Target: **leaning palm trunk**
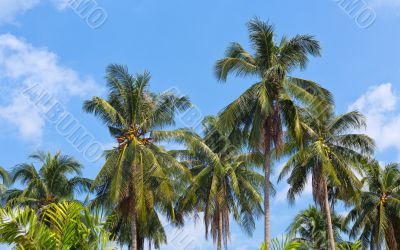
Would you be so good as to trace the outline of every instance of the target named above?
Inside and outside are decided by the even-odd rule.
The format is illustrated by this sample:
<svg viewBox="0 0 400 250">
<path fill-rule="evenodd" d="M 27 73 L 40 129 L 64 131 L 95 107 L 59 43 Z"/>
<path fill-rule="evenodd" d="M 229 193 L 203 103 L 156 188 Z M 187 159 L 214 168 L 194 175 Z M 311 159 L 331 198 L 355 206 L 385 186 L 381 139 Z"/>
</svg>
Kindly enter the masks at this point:
<svg viewBox="0 0 400 250">
<path fill-rule="evenodd" d="M 333 229 L 332 223 L 331 214 L 328 196 L 327 182 L 326 177 L 322 177 L 324 178 L 323 182 L 324 198 L 324 207 L 326 218 L 327 225 L 328 237 L 330 248 L 332 250 L 336 250 L 335 241 Z"/>
</svg>

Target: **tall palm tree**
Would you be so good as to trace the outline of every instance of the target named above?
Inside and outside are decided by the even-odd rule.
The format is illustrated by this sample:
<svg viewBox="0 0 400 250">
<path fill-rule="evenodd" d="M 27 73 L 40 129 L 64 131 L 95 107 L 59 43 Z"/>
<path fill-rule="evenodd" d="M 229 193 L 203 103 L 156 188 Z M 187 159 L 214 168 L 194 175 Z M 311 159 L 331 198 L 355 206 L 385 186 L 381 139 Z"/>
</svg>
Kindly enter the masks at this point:
<svg viewBox="0 0 400 250">
<path fill-rule="evenodd" d="M 190 170 L 192 177 L 178 203 L 178 209 L 187 213 L 193 213 L 204 212 L 204 218 L 206 239 L 210 233 L 218 250 L 222 249 L 223 244 L 226 248 L 230 235 L 230 216 L 232 215 L 239 225 L 243 228 L 246 233 L 251 234 L 255 226 L 255 218 L 262 214 L 262 197 L 259 192 L 263 185 L 263 176 L 254 170 L 255 167 L 262 167 L 263 158 L 261 153 L 247 153 L 242 151 L 242 145 L 237 145 L 229 135 L 226 130 L 219 128 L 217 118 L 213 117 L 206 117 L 203 121 L 204 133 L 202 137 L 188 130 L 178 130 L 171 132 L 161 132 L 153 135 L 163 139 L 169 138 L 185 144 L 185 150 L 175 150 L 174 153 Z"/>
<path fill-rule="evenodd" d="M 295 197 L 302 192 L 307 182 L 309 175 L 312 175 L 312 184 L 313 196 L 315 200 L 320 206 L 326 219 L 330 249 L 335 250 L 335 239 L 331 216 L 331 211 L 328 196 L 328 186 L 337 188 L 341 194 L 342 198 L 348 201 L 356 195 L 358 189 L 362 186 L 354 171 L 361 173 L 362 170 L 361 163 L 366 161 L 372 153 L 374 149 L 374 143 L 372 139 L 366 135 L 353 133 L 352 131 L 357 130 L 365 126 L 365 119 L 363 115 L 355 111 L 336 116 L 334 115 L 332 110 L 327 110 L 323 113 L 315 114 L 304 111 L 302 114 L 302 126 L 305 132 L 304 144 L 292 155 L 284 166 L 279 177 L 279 180 L 289 173 L 288 182 L 291 186 L 288 192 L 288 197 L 290 201 L 294 201 Z"/>
<path fill-rule="evenodd" d="M 94 97 L 84 103 L 84 110 L 95 115 L 102 120 L 118 143 L 118 147 L 107 152 L 106 161 L 93 183 L 93 187 L 97 190 L 98 195 L 94 202 L 95 205 L 101 205 L 119 213 L 126 221 L 130 221 L 131 227 L 130 245 L 132 250 L 138 249 L 138 241 L 139 229 L 149 222 L 149 214 L 153 214 L 156 207 L 161 211 L 166 213 L 170 219 L 177 220 L 173 205 L 176 198 L 171 181 L 170 175 L 179 173 L 173 170 L 181 167 L 180 163 L 156 142 L 151 136 L 154 131 L 174 124 L 174 116 L 177 111 L 183 111 L 190 107 L 190 103 L 186 97 L 179 97 L 171 93 L 156 94 L 149 91 L 150 74 L 146 72 L 135 76 L 131 75 L 126 67 L 119 65 L 110 65 L 107 69 L 107 74 L 106 78 L 109 91 L 107 98 Z"/>
<path fill-rule="evenodd" d="M 353 222 L 353 226 L 350 232 L 350 237 L 356 237 L 360 234 L 361 240 L 363 244 L 363 249 L 382 249 L 384 241 L 387 249 L 396 250 L 400 248 L 400 240 L 399 242 L 400 232 L 398 225 L 400 218 L 400 172 L 398 168 L 398 164 L 391 164 L 381 167 L 377 161 L 373 161 L 367 165 L 366 175 L 363 179 L 365 186 L 361 194 L 361 202 L 355 208 L 351 210 L 347 219 Z"/>
<path fill-rule="evenodd" d="M 321 212 L 314 206 L 310 206 L 309 208 L 302 211 L 297 214 L 288 228 L 288 234 L 295 236 L 298 241 L 302 242 L 306 249 L 310 249 L 321 250 L 328 249 L 328 247 L 326 220 Z M 340 233 L 347 233 L 348 230 L 344 222 L 344 218 L 338 215 L 333 214 L 332 219 L 333 229 L 336 241 L 341 241 Z"/>
<path fill-rule="evenodd" d="M 91 184 L 91 180 L 80 176 L 81 174 L 82 165 L 71 156 L 63 155 L 59 152 L 53 155 L 49 152 L 39 152 L 30 156 L 30 158 L 42 164 L 38 170 L 33 163 L 24 163 L 16 166 L 12 172 L 12 182 L 20 181 L 24 185 L 24 189 L 11 189 L 5 192 L 4 196 L 7 203 L 12 206 L 19 205 L 30 205 L 36 208 L 55 202 L 74 199 L 76 194 L 88 191 Z"/>
<path fill-rule="evenodd" d="M 270 210 L 269 206 L 270 192 L 271 153 L 274 146 L 276 150 L 275 156 L 279 157 L 283 147 L 283 126 L 287 127 L 287 132 L 292 134 L 300 141 L 301 135 L 298 106 L 307 104 L 322 108 L 319 104 L 322 99 L 331 102 L 331 97 L 329 92 L 321 87 L 316 83 L 311 81 L 289 76 L 292 71 L 297 68 L 304 69 L 308 61 L 308 55 L 319 56 L 320 52 L 320 45 L 311 35 L 298 35 L 290 39 L 284 37 L 277 43 L 274 39 L 275 34 L 273 26 L 258 19 L 253 19 L 248 23 L 249 35 L 252 47 L 256 51 L 253 54 L 247 51 L 238 43 L 232 43 L 226 51 L 225 57 L 217 62 L 215 68 L 217 78 L 222 81 L 226 81 L 229 74 L 234 74 L 238 76 L 249 76 L 257 79 L 255 83 L 221 112 L 221 121 L 223 126 L 230 130 L 236 127 L 244 129 L 249 135 L 249 146 L 257 151 L 262 150 L 264 157 L 265 185 L 264 198 L 265 222 L 264 239 L 267 244 L 270 238 Z"/>
</svg>

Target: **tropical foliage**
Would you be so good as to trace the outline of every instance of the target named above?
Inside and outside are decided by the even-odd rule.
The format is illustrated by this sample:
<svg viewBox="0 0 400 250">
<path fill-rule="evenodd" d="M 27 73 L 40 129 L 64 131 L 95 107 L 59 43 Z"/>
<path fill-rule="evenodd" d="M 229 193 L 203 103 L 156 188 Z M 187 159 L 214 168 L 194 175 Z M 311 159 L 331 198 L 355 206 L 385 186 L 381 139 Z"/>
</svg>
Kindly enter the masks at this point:
<svg viewBox="0 0 400 250">
<path fill-rule="evenodd" d="M 11 244 L 16 249 L 45 249 L 52 250 L 81 249 L 90 250 L 97 249 L 101 250 L 112 249 L 116 249 L 111 246 L 109 240 L 109 233 L 104 230 L 102 218 L 98 213 L 91 213 L 86 207 L 79 203 L 75 202 L 64 202 L 60 203 L 53 203 L 43 207 L 39 215 L 35 210 L 28 206 L 28 207 L 14 209 L 10 208 L 0 209 L 0 242 Z"/>
<path fill-rule="evenodd" d="M 296 250 L 300 249 L 301 245 L 301 243 L 295 240 L 291 240 L 287 237 L 282 236 L 282 238 L 281 239 L 277 238 L 272 239 L 271 242 L 270 246 L 267 246 L 267 243 L 264 242 L 259 250 L 265 250 L 269 249 L 266 247 L 270 247 L 271 250 Z"/>
</svg>

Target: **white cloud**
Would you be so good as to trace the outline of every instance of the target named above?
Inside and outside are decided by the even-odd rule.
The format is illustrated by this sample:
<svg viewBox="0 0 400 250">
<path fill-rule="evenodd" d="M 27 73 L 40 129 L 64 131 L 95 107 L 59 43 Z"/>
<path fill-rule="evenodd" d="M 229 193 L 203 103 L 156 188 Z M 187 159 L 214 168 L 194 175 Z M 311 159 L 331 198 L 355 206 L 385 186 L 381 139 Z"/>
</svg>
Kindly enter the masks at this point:
<svg viewBox="0 0 400 250">
<path fill-rule="evenodd" d="M 168 250 L 185 249 L 189 250 L 210 249 L 214 248 L 211 241 L 205 241 L 205 226 L 203 220 L 203 213 L 200 213 L 198 219 L 194 218 L 186 218 L 186 222 L 184 226 L 180 228 L 178 228 L 169 223 L 165 217 L 161 217 L 162 223 L 167 236 L 168 244 L 166 245 L 162 245 L 160 249 L 163 250 Z"/>
<path fill-rule="evenodd" d="M 41 3 L 47 0 L 0 0 L 0 25 L 6 23 L 11 23 L 15 22 L 18 16 L 23 14 L 27 11 L 37 6 Z M 63 10 L 67 8 L 70 4 L 71 0 L 51 0 L 48 2 L 51 2 L 57 10 Z"/>
<path fill-rule="evenodd" d="M 400 7 L 400 1 L 398 0 L 372 0 L 372 5 L 378 7 Z"/>
<path fill-rule="evenodd" d="M 13 22 L 14 22 L 17 15 L 23 13 L 39 4 L 40 0 L 1 0 L 0 3 L 0 24 L 4 23 Z"/>
<path fill-rule="evenodd" d="M 68 101 L 71 97 L 76 96 L 83 97 L 89 94 L 93 95 L 99 93 L 100 89 L 92 78 L 86 76 L 83 77 L 73 70 L 60 64 L 57 55 L 49 51 L 45 48 L 39 48 L 35 47 L 21 39 L 9 34 L 0 35 L 0 88 L 3 100 L 0 100 L 0 118 L 13 125 L 19 130 L 21 136 L 30 139 L 37 139 L 41 137 L 43 128 L 45 123 L 44 119 L 37 110 L 33 107 L 22 93 L 22 91 L 32 85 L 39 84 L 53 97 L 61 101 Z"/>
<path fill-rule="evenodd" d="M 70 6 L 73 1 L 69 0 L 52 0 L 53 3 L 58 10 L 63 10 Z"/>
<path fill-rule="evenodd" d="M 387 83 L 371 87 L 365 94 L 364 94 L 348 107 L 350 111 L 355 109 L 360 111 L 367 117 L 367 128 L 366 133 L 376 140 L 377 147 L 380 152 L 387 149 L 392 148 L 396 149 L 399 153 L 400 157 L 400 111 L 397 106 L 399 99 L 399 95 L 394 91 L 391 83 Z"/>
<path fill-rule="evenodd" d="M 44 122 L 42 118 L 38 112 L 33 112 L 32 107 L 29 103 L 29 98 L 18 95 L 14 95 L 11 102 L 8 106 L 4 107 L 0 107 L 0 119 L 3 119 L 17 126 L 21 136 L 24 138 L 28 138 L 31 140 L 38 140 L 42 135 L 42 127 L 44 126 Z"/>
</svg>

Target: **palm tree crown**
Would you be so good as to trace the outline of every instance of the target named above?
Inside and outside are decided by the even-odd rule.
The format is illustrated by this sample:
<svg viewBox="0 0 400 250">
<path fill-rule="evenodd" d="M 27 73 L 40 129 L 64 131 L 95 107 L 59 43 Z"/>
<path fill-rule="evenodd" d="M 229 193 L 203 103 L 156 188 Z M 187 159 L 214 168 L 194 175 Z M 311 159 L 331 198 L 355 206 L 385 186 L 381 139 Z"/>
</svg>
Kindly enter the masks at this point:
<svg viewBox="0 0 400 250">
<path fill-rule="evenodd" d="M 11 189 L 5 192 L 4 196 L 7 203 L 11 205 L 15 205 L 18 203 L 28 205 L 35 207 L 40 207 L 48 204 L 54 202 L 74 199 L 76 194 L 81 192 L 85 192 L 89 190 L 91 184 L 91 180 L 86 178 L 80 177 L 81 173 L 82 165 L 72 157 L 58 153 L 54 155 L 50 153 L 39 152 L 30 156 L 30 158 L 42 164 L 38 170 L 33 164 L 24 163 L 16 166 L 12 172 L 12 182 L 20 181 L 27 187 L 23 190 L 15 189 Z M 71 178 L 69 177 L 75 175 Z"/>
<path fill-rule="evenodd" d="M 351 237 L 357 237 L 359 234 L 363 244 L 363 249 L 382 249 L 383 241 L 387 249 L 391 249 L 395 250 L 399 249 L 400 243 L 400 237 L 399 233 L 400 227 L 400 172 L 398 168 L 398 164 L 391 164 L 381 167 L 377 161 L 373 161 L 367 164 L 366 176 L 362 180 L 367 188 L 361 192 L 361 202 L 348 214 L 348 220 L 354 222 L 350 234 Z"/>
<path fill-rule="evenodd" d="M 319 209 L 311 205 L 308 209 L 301 211 L 297 214 L 288 228 L 289 234 L 295 236 L 298 241 L 300 241 L 305 249 L 310 249 L 321 250 L 328 249 L 327 229 L 326 222 L 324 216 Z M 341 233 L 347 233 L 348 230 L 344 222 L 344 218 L 338 215 L 333 215 L 332 220 L 333 228 L 336 241 L 341 241 Z"/>
</svg>

